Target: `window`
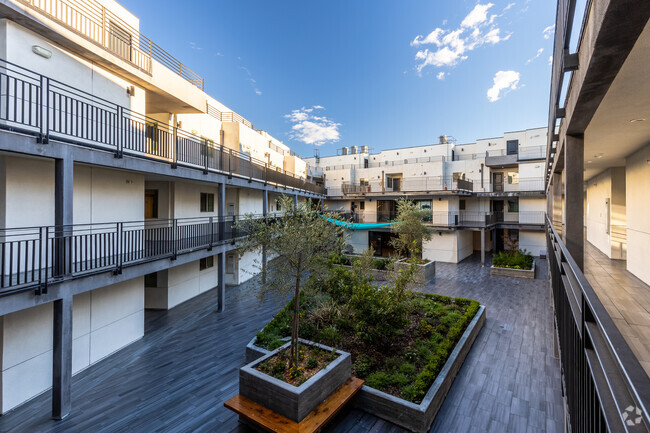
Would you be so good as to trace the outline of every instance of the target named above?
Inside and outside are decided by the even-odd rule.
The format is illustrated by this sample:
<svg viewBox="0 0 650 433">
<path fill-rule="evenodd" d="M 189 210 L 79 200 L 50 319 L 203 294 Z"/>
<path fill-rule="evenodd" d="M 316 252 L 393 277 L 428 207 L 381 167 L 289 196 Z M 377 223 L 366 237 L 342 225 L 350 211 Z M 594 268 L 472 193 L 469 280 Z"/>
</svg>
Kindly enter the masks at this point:
<svg viewBox="0 0 650 433">
<path fill-rule="evenodd" d="M 214 267 L 214 256 L 209 256 L 201 259 L 199 264 L 200 266 L 200 271 L 210 268 Z"/>
<path fill-rule="evenodd" d="M 516 200 L 508 200 L 508 212 L 518 212 L 518 201 Z"/>
<path fill-rule="evenodd" d="M 200 200 L 200 211 L 203 212 L 214 212 L 214 194 L 212 193 L 201 193 Z"/>
<path fill-rule="evenodd" d="M 519 182 L 519 173 L 517 172 L 508 172 L 507 175 L 508 180 L 508 184 L 518 184 Z"/>
<path fill-rule="evenodd" d="M 277 200 L 276 203 L 276 209 L 277 211 L 281 211 L 281 204 L 280 200 Z"/>
<path fill-rule="evenodd" d="M 387 177 L 387 181 L 386 182 L 387 188 L 392 188 L 393 184 L 392 186 L 392 179 L 391 177 Z"/>
<path fill-rule="evenodd" d="M 466 210 L 466 200 L 462 199 L 460 200 L 459 201 L 459 210 Z"/>
<path fill-rule="evenodd" d="M 151 190 L 147 189 L 149 190 L 145 190 L 145 219 L 158 218 L 158 190 Z"/>
<path fill-rule="evenodd" d="M 359 204 L 359 209 L 361 210 L 365 210 L 365 202 L 363 201 L 362 200 Z"/>
<path fill-rule="evenodd" d="M 518 151 L 518 147 L 519 143 L 518 140 L 508 140 L 506 144 L 507 146 L 507 155 L 517 155 Z"/>
<path fill-rule="evenodd" d="M 454 172 L 453 175 L 453 181 L 456 182 L 459 180 L 465 180 L 466 178 L 466 173 L 464 172 Z"/>
</svg>

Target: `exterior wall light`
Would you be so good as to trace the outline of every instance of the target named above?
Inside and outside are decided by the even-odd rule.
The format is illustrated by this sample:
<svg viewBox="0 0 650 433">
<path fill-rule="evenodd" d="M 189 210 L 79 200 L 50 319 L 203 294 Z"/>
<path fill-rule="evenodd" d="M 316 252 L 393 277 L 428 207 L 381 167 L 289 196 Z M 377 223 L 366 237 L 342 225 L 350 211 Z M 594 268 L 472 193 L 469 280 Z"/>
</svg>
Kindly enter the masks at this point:
<svg viewBox="0 0 650 433">
<path fill-rule="evenodd" d="M 52 57 L 52 52 L 40 46 L 36 45 L 35 45 L 33 46 L 32 47 L 32 52 L 44 58 L 49 59 Z"/>
</svg>

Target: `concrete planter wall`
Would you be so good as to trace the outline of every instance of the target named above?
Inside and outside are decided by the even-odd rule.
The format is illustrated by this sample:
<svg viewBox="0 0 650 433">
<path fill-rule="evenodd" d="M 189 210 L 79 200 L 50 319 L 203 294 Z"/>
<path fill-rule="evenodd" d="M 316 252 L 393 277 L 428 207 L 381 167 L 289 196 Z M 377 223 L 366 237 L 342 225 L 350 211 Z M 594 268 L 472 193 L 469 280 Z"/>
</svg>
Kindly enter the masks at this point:
<svg viewBox="0 0 650 433">
<path fill-rule="evenodd" d="M 490 274 L 493 275 L 505 276 L 519 278 L 523 278 L 534 279 L 535 277 L 536 263 L 534 259 L 532 269 L 528 270 L 520 269 L 507 268 L 491 266 L 490 270 Z"/>
<path fill-rule="evenodd" d="M 419 284 L 425 284 L 430 281 L 435 277 L 435 261 L 430 261 L 427 263 L 418 265 L 418 270 L 415 275 L 415 282 Z M 408 269 L 410 264 L 406 261 L 408 259 L 403 259 L 396 262 L 395 266 L 396 270 L 404 269 L 404 270 Z"/>
<path fill-rule="evenodd" d="M 481 306 L 459 341 L 431 387 L 420 404 L 415 404 L 369 387 L 364 385 L 355 398 L 355 406 L 363 410 L 414 432 L 427 432 L 431 426 L 454 380 L 485 321 L 485 307 Z"/>
<path fill-rule="evenodd" d="M 246 365 L 240 369 L 239 384 L 239 391 L 241 395 L 254 401 L 269 409 L 294 421 L 299 422 L 311 412 L 326 398 L 351 377 L 351 358 L 349 353 L 341 351 L 335 351 L 340 356 L 301 385 L 295 386 L 256 370 L 256 366 L 290 346 L 288 343 Z M 319 347 L 330 352 L 333 348 L 304 340 L 299 340 L 304 344 Z"/>
</svg>

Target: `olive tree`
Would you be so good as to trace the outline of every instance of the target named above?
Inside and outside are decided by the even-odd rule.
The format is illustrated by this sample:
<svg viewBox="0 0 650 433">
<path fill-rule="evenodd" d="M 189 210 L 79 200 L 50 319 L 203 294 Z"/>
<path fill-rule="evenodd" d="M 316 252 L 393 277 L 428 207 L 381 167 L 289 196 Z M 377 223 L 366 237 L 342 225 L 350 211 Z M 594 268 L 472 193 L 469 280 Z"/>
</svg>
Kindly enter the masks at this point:
<svg viewBox="0 0 650 433">
<path fill-rule="evenodd" d="M 397 203 L 397 216 L 390 230 L 398 236 L 391 240 L 391 245 L 399 253 L 403 255 L 409 254 L 417 258 L 421 258 L 423 241 L 431 239 L 431 231 L 424 225 L 423 220 L 427 215 L 427 211 L 419 209 L 413 200 L 401 199 Z"/>
<path fill-rule="evenodd" d="M 283 295 L 293 293 L 293 316 L 291 338 L 291 365 L 295 365 L 298 359 L 298 335 L 300 314 L 300 295 L 303 281 L 306 275 L 318 277 L 328 271 L 327 260 L 331 253 L 340 253 L 344 245 L 344 228 L 330 222 L 325 218 L 334 218 L 333 214 L 319 212 L 308 203 L 302 203 L 295 206 L 292 199 L 284 195 L 280 198 L 281 214 L 261 219 L 249 214 L 237 224 L 239 229 L 248 233 L 242 245 L 242 251 L 258 251 L 262 248 L 266 249 L 267 255 L 271 260 L 266 267 L 267 277 L 265 282 L 255 280 L 261 298 L 268 294 Z"/>
</svg>

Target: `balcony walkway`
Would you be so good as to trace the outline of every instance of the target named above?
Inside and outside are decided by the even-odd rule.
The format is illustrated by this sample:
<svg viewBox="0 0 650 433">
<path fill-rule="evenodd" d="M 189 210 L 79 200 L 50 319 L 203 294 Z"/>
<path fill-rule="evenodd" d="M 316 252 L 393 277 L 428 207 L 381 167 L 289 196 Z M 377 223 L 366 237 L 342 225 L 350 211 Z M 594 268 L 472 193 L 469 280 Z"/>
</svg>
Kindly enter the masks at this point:
<svg viewBox="0 0 650 433">
<path fill-rule="evenodd" d="M 0 418 L 0 432 L 114 432 L 118 431 L 141 432 L 250 432 L 249 428 L 239 424 L 235 415 L 223 407 L 223 402 L 237 393 L 238 369 L 244 361 L 244 346 L 259 328 L 270 319 L 280 303 L 275 301 L 260 305 L 246 290 L 230 288 L 225 313 L 216 313 L 217 292 L 210 291 L 169 311 L 146 313 L 146 337 L 73 377 L 71 414 L 62 421 L 50 421 L 50 393 L 46 393 Z M 425 291 L 477 299 L 487 307 L 487 320 L 451 389 L 431 431 L 438 432 L 559 432 L 563 431 L 559 362 L 553 357 L 552 320 L 545 260 L 538 264 L 538 280 L 527 280 L 489 276 L 489 267 L 481 268 L 479 258 L 474 256 L 458 265 L 438 263 L 436 281 L 426 287 Z M 404 430 L 353 408 L 339 415 L 326 431 L 331 432 L 400 432 Z"/>
<path fill-rule="evenodd" d="M 584 266 L 585 270 L 584 274 L 631 349 L 637 357 L 647 374 L 650 375 L 650 287 L 627 270 L 625 260 L 614 260 L 610 259 L 592 244 L 585 240 Z"/>
</svg>

